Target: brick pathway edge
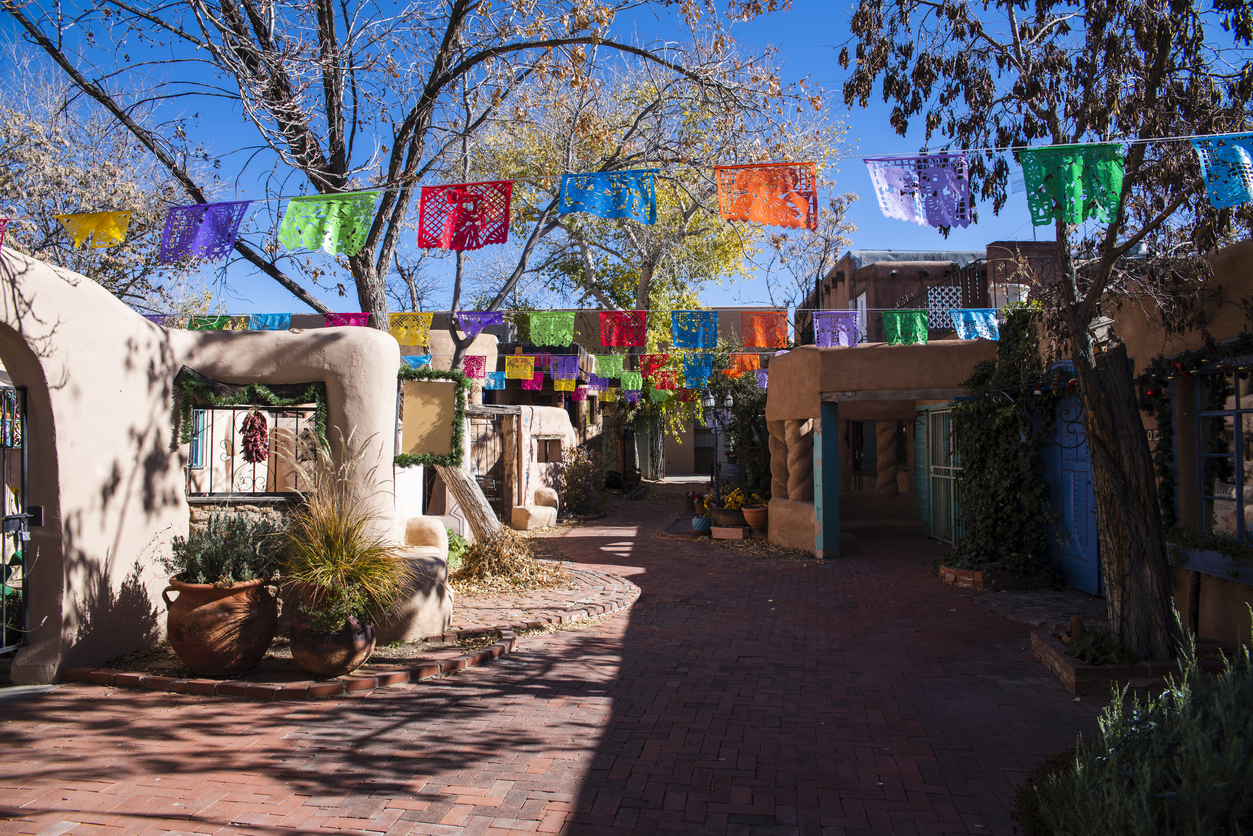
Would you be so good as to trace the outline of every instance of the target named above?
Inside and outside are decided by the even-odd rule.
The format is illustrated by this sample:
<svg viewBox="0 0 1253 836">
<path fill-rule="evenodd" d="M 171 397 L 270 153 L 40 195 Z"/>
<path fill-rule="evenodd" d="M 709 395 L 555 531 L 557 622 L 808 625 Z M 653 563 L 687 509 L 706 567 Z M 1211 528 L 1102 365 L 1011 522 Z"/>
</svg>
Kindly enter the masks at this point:
<svg viewBox="0 0 1253 836">
<path fill-rule="evenodd" d="M 640 587 L 620 576 L 579 567 L 582 574 L 604 576 L 607 585 L 626 586 L 623 592 L 576 610 L 508 624 L 454 631 L 429 637 L 428 641 L 459 641 L 498 632 L 501 638 L 487 647 L 444 660 L 422 660 L 362 675 L 351 674 L 331 680 L 312 680 L 282 683 L 261 683 L 237 680 L 220 680 L 200 678 L 177 678 L 95 667 L 75 667 L 62 670 L 62 682 L 138 690 L 221 697 L 260 702 L 317 700 L 361 695 L 377 689 L 419 683 L 470 668 L 485 666 L 514 650 L 517 632 L 578 622 L 615 613 L 631 607 L 640 596 Z"/>
</svg>

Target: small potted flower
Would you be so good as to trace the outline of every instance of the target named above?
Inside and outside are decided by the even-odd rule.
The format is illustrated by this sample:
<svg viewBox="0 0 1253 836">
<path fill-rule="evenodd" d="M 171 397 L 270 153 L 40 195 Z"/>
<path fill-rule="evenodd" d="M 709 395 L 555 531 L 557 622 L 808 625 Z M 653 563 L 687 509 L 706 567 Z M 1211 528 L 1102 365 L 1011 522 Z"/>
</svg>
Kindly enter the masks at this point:
<svg viewBox="0 0 1253 836">
<path fill-rule="evenodd" d="M 742 509 L 745 503 L 745 496 L 742 487 L 736 486 L 728 491 L 724 488 L 718 506 L 713 509 L 713 523 L 719 527 L 742 527 L 747 525 Z"/>
</svg>

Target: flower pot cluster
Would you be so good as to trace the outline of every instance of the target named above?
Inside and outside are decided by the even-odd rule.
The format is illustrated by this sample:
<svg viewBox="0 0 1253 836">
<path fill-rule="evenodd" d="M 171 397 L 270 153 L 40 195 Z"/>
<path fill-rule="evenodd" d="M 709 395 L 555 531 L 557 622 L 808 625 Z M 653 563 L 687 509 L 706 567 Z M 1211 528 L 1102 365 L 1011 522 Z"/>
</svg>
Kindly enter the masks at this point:
<svg viewBox="0 0 1253 836">
<path fill-rule="evenodd" d="M 741 485 L 724 485 L 715 496 L 711 496 L 707 503 L 710 507 L 713 526 L 721 528 L 737 528 L 750 527 L 762 533 L 767 530 L 768 507 L 765 503 L 765 498 Z"/>
<path fill-rule="evenodd" d="M 367 662 L 375 647 L 375 621 L 393 607 L 410 582 L 410 570 L 400 550 L 383 535 L 366 498 L 356 489 L 352 471 L 360 457 L 349 450 L 342 465 L 332 463 L 329 450 L 321 446 L 311 463 L 293 463 L 306 487 L 299 509 L 285 522 L 252 518 L 231 511 L 211 516 L 205 527 L 173 540 L 172 555 L 162 563 L 173 576 L 163 594 L 168 609 L 167 626 L 171 648 L 199 677 L 226 678 L 255 668 L 271 645 L 278 627 L 277 590 L 284 585 L 297 591 L 300 602 L 291 626 L 291 655 L 304 671 L 323 678 L 347 674 Z"/>
</svg>

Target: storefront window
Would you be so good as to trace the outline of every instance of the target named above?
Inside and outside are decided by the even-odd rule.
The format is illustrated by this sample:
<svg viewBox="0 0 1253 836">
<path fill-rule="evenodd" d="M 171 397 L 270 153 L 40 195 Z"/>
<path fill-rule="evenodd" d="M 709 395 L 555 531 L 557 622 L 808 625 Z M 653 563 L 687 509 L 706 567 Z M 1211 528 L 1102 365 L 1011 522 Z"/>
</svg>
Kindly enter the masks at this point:
<svg viewBox="0 0 1253 836">
<path fill-rule="evenodd" d="M 1248 371 L 1198 374 L 1197 393 L 1198 459 L 1201 503 L 1201 528 L 1208 533 L 1237 542 L 1253 542 L 1253 382 Z"/>
</svg>

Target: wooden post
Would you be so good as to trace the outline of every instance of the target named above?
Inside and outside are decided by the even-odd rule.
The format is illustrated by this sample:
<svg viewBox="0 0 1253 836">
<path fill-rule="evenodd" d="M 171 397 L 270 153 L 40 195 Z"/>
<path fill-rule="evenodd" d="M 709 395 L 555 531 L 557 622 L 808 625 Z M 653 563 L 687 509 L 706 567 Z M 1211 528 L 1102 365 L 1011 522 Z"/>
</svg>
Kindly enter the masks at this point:
<svg viewBox="0 0 1253 836">
<path fill-rule="evenodd" d="M 477 541 L 481 542 L 487 539 L 502 527 L 500 523 L 477 482 L 469 472 L 458 467 L 435 466 L 446 487 L 457 501 Z"/>
</svg>

